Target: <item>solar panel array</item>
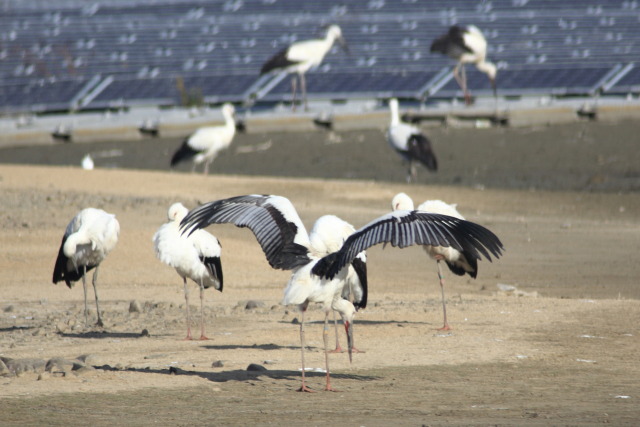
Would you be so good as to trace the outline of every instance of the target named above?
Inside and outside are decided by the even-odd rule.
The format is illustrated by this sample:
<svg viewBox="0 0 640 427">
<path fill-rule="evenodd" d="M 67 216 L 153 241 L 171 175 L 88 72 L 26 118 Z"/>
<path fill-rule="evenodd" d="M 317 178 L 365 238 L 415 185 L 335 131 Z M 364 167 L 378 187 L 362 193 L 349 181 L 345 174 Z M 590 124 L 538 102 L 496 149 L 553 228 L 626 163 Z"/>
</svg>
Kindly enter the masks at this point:
<svg viewBox="0 0 640 427">
<path fill-rule="evenodd" d="M 513 96 L 534 94 L 583 95 L 599 92 L 618 94 L 640 91 L 640 73 L 636 67 L 640 52 L 640 0 L 585 0 L 577 3 L 551 0 L 453 0 L 449 1 L 387 0 L 318 1 L 312 0 L 100 0 L 89 2 L 78 0 L 6 0 L 0 7 L 0 111 L 69 109 L 73 107 L 96 108 L 142 104 L 179 105 L 188 97 L 206 102 L 243 101 L 269 80 L 258 80 L 260 67 L 270 56 L 294 41 L 322 36 L 322 24 L 339 23 L 352 51 L 348 56 L 334 47 L 321 66 L 307 75 L 309 97 L 330 99 L 402 97 L 411 98 L 461 96 L 460 90 L 451 78 L 452 60 L 428 51 L 432 40 L 454 24 L 479 26 L 489 42 L 488 58 L 499 66 L 498 81 L 499 94 Z M 290 81 L 285 78 L 261 95 L 260 101 L 271 102 L 289 99 Z M 467 66 L 469 86 L 475 95 L 491 94 L 487 77 Z"/>
</svg>

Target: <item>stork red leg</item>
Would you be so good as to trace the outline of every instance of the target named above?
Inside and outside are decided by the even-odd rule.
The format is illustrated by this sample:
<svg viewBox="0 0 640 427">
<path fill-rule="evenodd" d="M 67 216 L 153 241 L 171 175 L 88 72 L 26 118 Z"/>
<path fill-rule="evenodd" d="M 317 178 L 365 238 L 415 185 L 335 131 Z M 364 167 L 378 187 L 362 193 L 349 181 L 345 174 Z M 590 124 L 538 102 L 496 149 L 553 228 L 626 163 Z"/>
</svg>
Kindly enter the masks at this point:
<svg viewBox="0 0 640 427">
<path fill-rule="evenodd" d="M 443 259 L 441 255 L 439 255 L 435 258 L 437 259 L 438 273 L 439 281 L 441 288 L 443 311 L 444 324 L 443 327 L 436 329 L 438 330 L 445 331 L 452 330 L 447 321 L 446 306 L 444 290 L 444 278 L 441 267 L 441 260 Z"/>
</svg>

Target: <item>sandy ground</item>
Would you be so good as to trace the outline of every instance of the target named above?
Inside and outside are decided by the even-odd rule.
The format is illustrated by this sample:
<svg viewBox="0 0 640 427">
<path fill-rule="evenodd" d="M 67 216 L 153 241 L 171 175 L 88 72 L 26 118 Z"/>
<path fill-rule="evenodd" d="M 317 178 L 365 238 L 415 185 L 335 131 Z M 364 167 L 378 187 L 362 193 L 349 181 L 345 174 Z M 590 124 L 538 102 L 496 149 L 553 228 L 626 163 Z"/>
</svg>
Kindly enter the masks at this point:
<svg viewBox="0 0 640 427">
<path fill-rule="evenodd" d="M 402 184 L 403 170 L 384 182 L 365 180 L 294 179 L 101 169 L 86 171 L 73 167 L 0 165 L 0 290 L 0 357 L 31 361 L 34 371 L 0 378 L 0 425 L 187 425 L 254 425 L 303 423 L 314 425 L 591 425 L 596 424 L 635 425 L 640 417 L 639 303 L 640 195 L 623 186 L 639 171 L 630 144 L 627 157 L 608 146 L 601 148 L 605 160 L 598 165 L 598 155 L 585 156 L 597 166 L 584 165 L 582 149 L 573 157 L 548 156 L 570 188 L 580 182 L 606 183 L 605 192 L 531 190 L 550 186 L 557 177 L 528 178 L 538 170 L 527 163 L 510 162 L 512 170 L 522 169 L 525 184 L 494 186 L 482 179 L 467 182 L 469 171 L 441 172 L 462 177 L 451 185 Z M 330 355 L 333 384 L 341 393 L 323 392 L 324 375 L 310 372 L 310 384 L 318 394 L 295 393 L 300 381 L 299 314 L 295 308 L 278 305 L 289 273 L 271 270 L 250 231 L 226 225 L 211 229 L 223 243 L 224 292 L 206 291 L 205 318 L 210 341 L 185 341 L 185 312 L 181 281 L 175 272 L 154 258 L 150 237 L 165 220 L 168 206 L 177 200 L 192 208 L 201 202 L 247 193 L 281 194 L 291 198 L 308 228 L 321 214 L 334 213 L 358 227 L 389 210 L 392 195 L 403 190 L 417 200 L 440 198 L 456 203 L 466 217 L 493 230 L 506 245 L 505 257 L 491 263 L 482 260 L 477 280 L 447 275 L 448 312 L 453 331 L 438 333 L 442 318 L 436 267 L 419 248 L 401 249 L 376 247 L 369 249 L 370 306 L 357 315 L 355 329 L 358 352 L 350 366 L 346 353 Z M 101 267 L 99 291 L 106 327 L 102 329 L 84 325 L 81 286 L 51 285 L 51 273 L 64 228 L 77 211 L 89 205 L 115 213 L 122 227 L 120 242 Z M 307 366 L 323 368 L 322 311 L 313 306 L 309 311 Z M 61 362 L 47 374 L 37 362 L 54 358 L 75 359 L 84 354 L 87 367 L 75 370 Z M 247 163 L 250 155 L 231 151 L 219 164 Z M 490 151 L 488 156 L 475 158 L 479 171 L 487 171 L 485 159 L 501 155 Z M 604 179 L 568 181 L 587 171 Z M 500 292 L 497 284 L 516 286 L 517 294 Z M 196 287 L 192 285 L 192 311 L 199 313 Z M 248 299 L 262 303 L 257 309 L 244 309 Z M 262 365 L 267 371 L 246 371 L 251 363 Z M 129 312 L 131 301 L 139 302 L 142 312 Z M 322 148 L 309 147 L 309 153 L 323 153 Z M 267 149 L 270 159 L 284 157 Z M 346 140 L 332 147 L 347 147 Z"/>
</svg>

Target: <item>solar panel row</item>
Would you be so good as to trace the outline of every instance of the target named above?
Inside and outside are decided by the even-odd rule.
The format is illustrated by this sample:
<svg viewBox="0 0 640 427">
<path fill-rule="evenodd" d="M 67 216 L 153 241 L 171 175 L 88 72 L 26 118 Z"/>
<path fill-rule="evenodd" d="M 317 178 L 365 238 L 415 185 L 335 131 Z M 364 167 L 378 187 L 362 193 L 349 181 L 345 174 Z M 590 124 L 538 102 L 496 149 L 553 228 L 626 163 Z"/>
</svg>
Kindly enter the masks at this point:
<svg viewBox="0 0 640 427">
<path fill-rule="evenodd" d="M 327 98 L 374 97 L 394 96 L 420 99 L 426 91 L 437 97 L 461 96 L 453 79 L 433 93 L 434 76 L 453 63 L 446 58 L 428 53 L 431 40 L 452 24 L 476 23 L 484 32 L 489 42 L 489 58 L 499 65 L 498 88 L 502 95 L 553 94 L 590 94 L 600 89 L 606 77 L 615 83 L 604 86 L 607 93 L 639 92 L 640 75 L 633 66 L 640 57 L 640 5 L 634 1 L 582 1 L 579 5 L 547 0 L 458 0 L 439 2 L 365 0 L 319 2 L 308 0 L 140 0 L 133 2 L 119 0 L 46 2 L 39 0 L 6 1 L 0 20 L 0 111 L 29 108 L 56 109 L 69 105 L 93 78 L 98 92 L 91 92 L 89 107 L 146 103 L 180 104 L 186 93 L 178 88 L 178 80 L 191 95 L 209 102 L 240 101 L 248 97 L 248 89 L 257 81 L 259 66 L 275 52 L 293 41 L 319 36 L 321 23 L 338 22 L 351 46 L 352 56 L 330 52 L 322 66 L 307 77 L 309 97 Z M 470 69 L 468 75 L 470 88 L 479 95 L 491 92 L 486 77 Z M 262 99 L 271 102 L 286 99 L 291 85 L 286 78 L 266 93 Z M 614 74 L 626 64 L 623 77 Z"/>
</svg>

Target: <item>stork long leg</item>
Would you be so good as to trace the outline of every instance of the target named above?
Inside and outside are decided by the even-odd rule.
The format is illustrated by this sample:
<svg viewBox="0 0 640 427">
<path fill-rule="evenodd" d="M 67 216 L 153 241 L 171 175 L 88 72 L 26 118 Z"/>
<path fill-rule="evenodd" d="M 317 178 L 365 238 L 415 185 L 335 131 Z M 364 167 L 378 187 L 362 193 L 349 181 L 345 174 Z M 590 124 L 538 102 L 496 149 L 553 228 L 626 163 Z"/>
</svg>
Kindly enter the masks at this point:
<svg viewBox="0 0 640 427">
<path fill-rule="evenodd" d="M 333 319 L 335 332 L 335 336 L 336 346 L 334 350 L 330 351 L 330 353 L 343 353 L 344 351 L 341 346 L 339 340 L 339 336 L 337 319 L 336 316 L 335 311 L 333 311 Z"/>
<path fill-rule="evenodd" d="M 469 93 L 467 89 L 466 72 L 465 71 L 464 64 L 458 63 L 454 69 L 453 73 L 454 77 L 461 88 L 464 94 L 465 100 L 465 104 L 468 105 L 471 103 L 471 98 Z M 462 72 L 462 75 L 459 74 Z"/>
<path fill-rule="evenodd" d="M 292 85 L 292 111 L 294 111 L 295 113 L 296 107 L 296 99 L 297 83 L 298 75 L 296 74 L 292 74 L 291 87 Z"/>
<path fill-rule="evenodd" d="M 191 329 L 190 331 L 191 320 L 189 302 L 189 291 L 188 289 L 186 277 L 183 277 L 184 286 L 184 290 L 186 305 L 187 330 L 187 335 L 184 340 L 192 340 Z"/>
<path fill-rule="evenodd" d="M 200 340 L 208 340 L 209 338 L 205 336 L 204 315 L 204 287 L 202 283 L 200 283 L 200 291 L 201 313 L 201 333 Z"/>
<path fill-rule="evenodd" d="M 88 316 L 87 295 L 86 274 L 86 266 L 83 266 L 83 274 L 82 279 L 83 283 L 84 299 L 84 308 L 85 322 L 85 326 L 88 326 Z"/>
<path fill-rule="evenodd" d="M 308 305 L 308 302 L 303 304 L 301 311 L 300 335 L 301 345 L 302 380 L 301 387 L 297 390 L 300 392 L 316 392 L 308 388 L 305 384 L 305 366 L 304 349 L 305 345 L 304 334 L 304 315 Z"/>
<path fill-rule="evenodd" d="M 330 376 L 329 359 L 328 346 L 329 334 L 328 317 L 329 313 L 328 310 L 325 314 L 324 324 L 323 331 L 323 337 L 325 357 L 326 379 L 326 384 L 325 391 L 338 391 L 331 387 L 330 382 Z"/>
<path fill-rule="evenodd" d="M 441 288 L 442 302 L 443 310 L 443 314 L 444 324 L 442 328 L 438 328 L 438 330 L 446 331 L 451 330 L 447 320 L 446 307 L 444 288 L 444 277 L 442 271 L 441 264 L 441 260 L 437 258 L 438 273 L 439 281 Z"/>
<path fill-rule="evenodd" d="M 308 111 L 307 95 L 306 88 L 306 78 L 304 73 L 299 74 L 300 78 L 301 92 L 304 104 L 304 111 Z"/>
<path fill-rule="evenodd" d="M 103 327 L 104 327 L 99 306 L 99 301 L 97 289 L 97 282 L 99 266 L 96 266 L 96 268 L 93 275 L 92 284 L 93 284 L 95 300 L 96 304 L 97 316 L 98 320 L 97 321 L 96 326 Z"/>
</svg>

